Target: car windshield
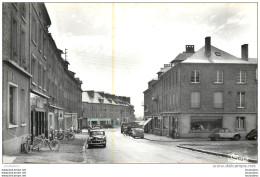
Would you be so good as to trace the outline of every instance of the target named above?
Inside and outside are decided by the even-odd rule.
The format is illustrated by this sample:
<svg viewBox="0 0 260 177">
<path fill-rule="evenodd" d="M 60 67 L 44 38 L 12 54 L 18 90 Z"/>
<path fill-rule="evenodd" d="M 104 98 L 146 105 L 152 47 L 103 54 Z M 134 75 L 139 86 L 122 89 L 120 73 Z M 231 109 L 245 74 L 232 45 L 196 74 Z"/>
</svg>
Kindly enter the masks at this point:
<svg viewBox="0 0 260 177">
<path fill-rule="evenodd" d="M 92 131 L 94 132 L 89 132 L 91 133 L 89 134 L 93 136 L 94 135 L 104 135 L 105 133 L 101 131 Z"/>
</svg>

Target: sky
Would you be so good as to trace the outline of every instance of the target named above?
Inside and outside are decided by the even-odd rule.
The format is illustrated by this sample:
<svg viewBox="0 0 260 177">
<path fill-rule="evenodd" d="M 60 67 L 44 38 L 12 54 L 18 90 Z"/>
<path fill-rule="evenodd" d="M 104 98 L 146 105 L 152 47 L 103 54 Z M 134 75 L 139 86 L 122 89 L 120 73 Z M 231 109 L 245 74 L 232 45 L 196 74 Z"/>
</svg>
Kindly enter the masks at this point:
<svg viewBox="0 0 260 177">
<path fill-rule="evenodd" d="M 241 44 L 249 44 L 249 58 L 257 58 L 257 3 L 114 3 L 114 13 L 112 13 L 112 3 L 45 3 L 52 23 L 49 30 L 53 37 L 58 48 L 64 51 L 68 48 L 67 59 L 70 64 L 69 69 L 76 73 L 76 77 L 80 77 L 83 82 L 82 89 L 85 91 L 89 90 L 102 91 L 120 96 L 126 96 L 131 98 L 131 103 L 135 108 L 135 115 L 138 117 L 143 116 L 144 110 L 142 104 L 144 100 L 143 93 L 148 87 L 148 82 L 157 77 L 157 73 L 163 65 L 171 62 L 177 55 L 185 50 L 185 45 L 195 45 L 195 52 L 204 46 L 205 37 L 210 36 L 212 45 L 237 57 L 241 57 Z M 114 69 L 112 69 L 112 50 L 114 53 Z M 114 70 L 114 82 L 112 82 L 112 70 Z"/>
</svg>

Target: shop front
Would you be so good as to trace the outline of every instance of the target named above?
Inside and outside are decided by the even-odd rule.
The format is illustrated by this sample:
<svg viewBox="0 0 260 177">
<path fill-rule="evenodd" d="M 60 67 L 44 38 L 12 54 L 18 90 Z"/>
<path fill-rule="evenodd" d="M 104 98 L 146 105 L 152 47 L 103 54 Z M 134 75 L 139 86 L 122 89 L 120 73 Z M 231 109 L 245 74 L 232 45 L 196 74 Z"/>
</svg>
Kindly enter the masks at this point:
<svg viewBox="0 0 260 177">
<path fill-rule="evenodd" d="M 49 97 L 43 97 L 41 94 L 41 96 L 34 93 L 30 93 L 31 112 L 31 133 L 33 137 L 43 134 L 47 137 L 48 137 L 48 128 L 47 105 L 47 98 Z"/>
</svg>

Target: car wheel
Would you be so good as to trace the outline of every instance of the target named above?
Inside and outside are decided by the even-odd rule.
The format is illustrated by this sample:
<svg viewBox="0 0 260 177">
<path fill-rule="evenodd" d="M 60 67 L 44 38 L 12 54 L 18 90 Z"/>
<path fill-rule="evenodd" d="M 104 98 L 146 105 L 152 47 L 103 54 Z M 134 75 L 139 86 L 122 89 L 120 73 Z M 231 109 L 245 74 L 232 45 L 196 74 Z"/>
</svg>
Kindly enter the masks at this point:
<svg viewBox="0 0 260 177">
<path fill-rule="evenodd" d="M 254 139 L 252 140 L 257 140 L 257 135 L 256 135 L 252 137 Z"/>
<path fill-rule="evenodd" d="M 240 136 L 238 135 L 237 134 L 234 138 L 235 141 L 236 139 L 236 141 L 240 140 Z"/>
</svg>

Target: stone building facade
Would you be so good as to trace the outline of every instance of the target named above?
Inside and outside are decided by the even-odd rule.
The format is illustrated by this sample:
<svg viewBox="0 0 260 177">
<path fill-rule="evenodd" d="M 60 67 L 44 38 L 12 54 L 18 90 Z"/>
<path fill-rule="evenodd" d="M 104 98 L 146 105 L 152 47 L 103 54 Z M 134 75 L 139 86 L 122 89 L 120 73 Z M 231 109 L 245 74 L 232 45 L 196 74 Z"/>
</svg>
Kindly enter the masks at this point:
<svg viewBox="0 0 260 177">
<path fill-rule="evenodd" d="M 148 88 L 144 93 L 144 111 L 145 119 L 152 119 L 146 127 L 146 131 L 155 134 L 167 136 L 173 136 L 173 131 L 178 131 L 181 137 L 208 137 L 211 130 L 218 127 L 225 127 L 233 131 L 239 132 L 243 137 L 251 130 L 257 127 L 257 59 L 248 58 L 248 44 L 242 45 L 242 57 L 238 58 L 211 45 L 211 37 L 205 38 L 205 46 L 195 53 L 193 45 L 186 45 L 186 51 L 178 55 L 171 63 L 167 65 L 158 72 L 158 79 L 151 80 L 148 84 Z"/>
<path fill-rule="evenodd" d="M 21 145 L 24 141 L 24 137 L 31 133 L 34 136 L 44 133 L 47 137 L 50 127 L 57 129 L 59 128 L 66 129 L 72 126 L 78 127 L 78 121 L 81 117 L 81 92 L 82 94 L 81 85 L 82 83 L 79 78 L 75 78 L 75 73 L 68 70 L 69 62 L 63 59 L 61 56 L 63 52 L 57 48 L 54 40 L 48 31 L 48 27 L 52 24 L 44 3 L 3 3 L 3 36 L 2 40 L 3 46 L 3 65 L 2 72 L 3 76 L 2 85 L 2 107 L 3 123 L 2 127 L 3 131 L 3 154 L 17 154 L 21 152 Z"/>
<path fill-rule="evenodd" d="M 128 97 L 118 96 L 102 92 L 88 91 L 84 91 L 82 94 L 82 101 L 83 121 L 82 128 L 84 128 L 88 126 L 93 126 L 98 124 L 104 126 L 104 127 L 108 126 L 112 126 L 113 127 L 117 125 L 120 125 L 121 122 L 128 122 L 134 120 L 134 107 L 130 102 L 130 98 Z"/>
</svg>

